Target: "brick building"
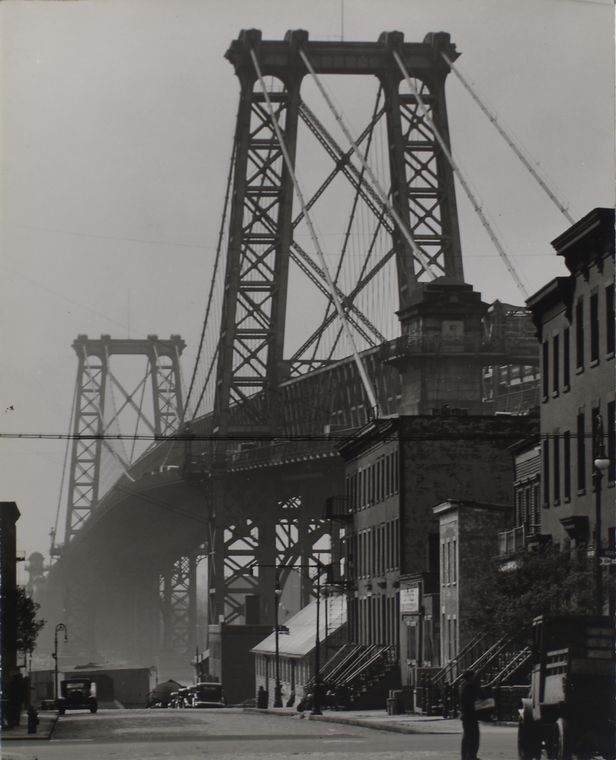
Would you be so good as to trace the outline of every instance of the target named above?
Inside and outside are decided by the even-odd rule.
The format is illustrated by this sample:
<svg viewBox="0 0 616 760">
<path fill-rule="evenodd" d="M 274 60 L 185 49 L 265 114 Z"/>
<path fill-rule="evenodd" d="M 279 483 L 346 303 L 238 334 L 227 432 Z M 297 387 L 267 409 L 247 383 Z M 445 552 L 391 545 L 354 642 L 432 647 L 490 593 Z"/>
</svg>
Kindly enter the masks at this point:
<svg viewBox="0 0 616 760">
<path fill-rule="evenodd" d="M 401 618 L 401 605 L 413 604 L 413 590 L 407 579 L 415 576 L 432 585 L 439 574 L 439 526 L 432 507 L 449 499 L 494 504 L 511 504 L 512 467 L 511 444 L 536 432 L 537 420 L 527 416 L 444 414 L 438 415 L 415 415 L 374 421 L 340 449 L 346 464 L 346 500 L 350 515 L 346 540 L 349 581 L 352 589 L 349 601 L 349 634 L 352 641 L 365 644 L 399 644 L 402 684 L 408 684 L 410 675 L 407 663 L 409 628 Z M 440 622 L 436 606 L 423 620 L 424 641 L 437 641 Z M 435 643 L 430 654 L 436 666 L 441 658 Z M 419 594 L 433 593 L 434 588 L 424 586 Z M 511 519 L 503 517 L 502 529 L 510 526 Z M 400 595 L 401 578 L 405 593 Z"/>
<path fill-rule="evenodd" d="M 615 513 L 613 508 L 615 472 L 614 441 L 615 396 L 614 389 L 614 209 L 596 208 L 551 243 L 557 254 L 564 259 L 570 275 L 553 279 L 527 301 L 537 328 L 541 354 L 541 391 L 540 424 L 542 446 L 541 531 L 562 548 L 595 543 L 597 497 L 593 475 L 594 461 L 598 452 L 598 435 L 603 425 L 603 437 L 610 466 L 603 478 L 601 543 L 603 551 L 614 550 Z"/>
</svg>

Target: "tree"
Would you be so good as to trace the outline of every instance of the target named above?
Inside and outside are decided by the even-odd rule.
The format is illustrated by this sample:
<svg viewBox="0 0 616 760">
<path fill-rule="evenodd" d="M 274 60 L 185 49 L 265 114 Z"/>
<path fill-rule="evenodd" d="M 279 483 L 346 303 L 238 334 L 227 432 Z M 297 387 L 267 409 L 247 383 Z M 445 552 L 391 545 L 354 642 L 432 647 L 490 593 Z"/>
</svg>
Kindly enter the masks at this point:
<svg viewBox="0 0 616 760">
<path fill-rule="evenodd" d="M 18 586 L 16 592 L 17 636 L 16 647 L 18 651 L 29 652 L 33 651 L 35 647 L 37 637 L 46 621 L 35 618 L 40 605 L 32 600 L 27 594 L 23 587 Z"/>
<path fill-rule="evenodd" d="M 465 611 L 469 624 L 475 633 L 486 632 L 497 636 L 514 635 L 525 643 L 531 640 L 532 620 L 539 615 L 593 614 L 594 582 L 592 569 L 586 555 L 576 555 L 549 547 L 539 552 L 526 552 L 519 555 L 510 563 L 503 565 L 502 559 L 484 563 L 478 563 L 473 578 L 468 581 L 472 589 Z"/>
</svg>

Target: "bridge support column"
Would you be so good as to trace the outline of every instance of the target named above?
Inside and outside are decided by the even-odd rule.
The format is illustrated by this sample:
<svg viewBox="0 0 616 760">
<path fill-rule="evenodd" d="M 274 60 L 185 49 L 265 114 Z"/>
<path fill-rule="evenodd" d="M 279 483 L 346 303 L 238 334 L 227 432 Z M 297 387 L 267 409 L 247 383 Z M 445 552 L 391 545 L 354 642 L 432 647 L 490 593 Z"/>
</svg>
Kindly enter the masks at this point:
<svg viewBox="0 0 616 760">
<path fill-rule="evenodd" d="M 162 639 L 164 651 L 189 654 L 195 651 L 197 640 L 197 553 L 193 552 L 186 556 L 182 556 L 175 560 L 161 577 L 160 584 L 162 611 L 163 633 Z"/>
</svg>

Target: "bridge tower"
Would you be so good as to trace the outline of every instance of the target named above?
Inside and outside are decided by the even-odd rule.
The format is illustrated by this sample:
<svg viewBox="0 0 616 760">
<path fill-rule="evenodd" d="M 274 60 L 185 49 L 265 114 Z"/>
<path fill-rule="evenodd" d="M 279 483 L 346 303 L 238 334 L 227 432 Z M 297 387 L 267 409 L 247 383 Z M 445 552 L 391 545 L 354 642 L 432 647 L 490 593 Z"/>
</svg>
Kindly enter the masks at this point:
<svg viewBox="0 0 616 760">
<path fill-rule="evenodd" d="M 153 334 L 144 339 L 115 339 L 105 334 L 97 340 L 80 334 L 73 344 L 78 360 L 78 365 L 72 425 L 73 440 L 68 483 L 64 547 L 52 546 L 52 553 L 58 556 L 73 542 L 106 490 L 120 474 L 125 474 L 142 451 L 133 446 L 129 452 L 117 434 L 142 433 L 145 438 L 164 437 L 176 431 L 182 418 L 183 404 L 180 371 L 180 357 L 185 346 L 183 339 L 175 334 L 164 340 Z M 91 623 L 92 588 L 88 588 L 86 568 L 82 574 L 65 579 L 64 615 L 67 626 L 71 632 L 70 642 L 72 651 L 90 651 L 94 638 Z M 131 363 L 130 386 L 115 364 L 122 358 L 128 358 Z M 135 364 L 140 366 L 141 371 L 135 370 Z"/>
<path fill-rule="evenodd" d="M 213 419 L 216 441 L 212 454 L 212 527 L 210 545 L 210 621 L 232 620 L 238 586 L 246 592 L 245 568 L 252 563 L 267 567 L 279 563 L 284 552 L 277 544 L 277 532 L 290 501 L 265 504 L 260 493 L 254 513 L 240 524 L 223 476 L 227 469 L 230 439 L 275 435 L 282 430 L 276 391 L 296 368 L 284 357 L 290 257 L 294 248 L 293 183 L 267 107 L 271 102 L 293 166 L 298 152 L 298 122 L 301 118 L 326 152 L 334 158 L 376 216 L 383 216 L 384 208 L 365 180 L 350 170 L 348 161 L 318 118 L 303 104 L 300 92 L 308 72 L 303 53 L 318 75 L 371 76 L 379 80 L 384 98 L 383 109 L 373 115 L 373 123 L 385 114 L 390 177 L 389 195 L 399 223 L 388 224 L 396 264 L 400 310 L 412 309 L 422 284 L 434 276 L 462 286 L 464 280 L 453 175 L 451 167 L 435 135 L 436 129 L 448 146 L 449 130 L 444 85 L 449 69 L 442 52 L 452 61 L 459 56 L 447 33 L 428 34 L 421 43 L 406 43 L 401 32 L 382 33 L 377 42 L 311 41 L 304 30 L 289 31 L 283 40 L 263 40 L 259 30 L 244 30 L 225 53 L 239 80 L 240 92 L 235 135 L 234 170 Z M 261 622 L 272 622 L 273 570 L 264 570 L 249 586 L 261 600 Z M 316 543 L 325 531 L 324 504 L 312 504 L 313 513 L 303 515 L 319 527 L 311 537 Z M 242 543 L 243 565 L 231 572 L 233 546 Z M 399 56 L 420 97 L 408 88 L 395 54 Z M 429 109 L 427 119 L 420 100 Z M 258 77 L 255 58 L 263 77 Z"/>
</svg>

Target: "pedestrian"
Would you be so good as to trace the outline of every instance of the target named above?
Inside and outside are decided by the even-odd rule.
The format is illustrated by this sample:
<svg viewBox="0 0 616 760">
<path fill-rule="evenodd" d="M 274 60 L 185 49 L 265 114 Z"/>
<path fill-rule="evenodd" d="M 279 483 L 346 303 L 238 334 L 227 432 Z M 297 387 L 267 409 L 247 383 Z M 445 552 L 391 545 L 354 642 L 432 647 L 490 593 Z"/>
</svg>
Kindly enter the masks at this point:
<svg viewBox="0 0 616 760">
<path fill-rule="evenodd" d="M 479 760 L 477 753 L 479 749 L 480 739 L 479 723 L 474 703 L 481 698 L 482 692 L 479 679 L 476 673 L 470 669 L 464 672 L 460 692 L 460 704 L 463 733 L 461 748 L 461 760 Z"/>
</svg>

